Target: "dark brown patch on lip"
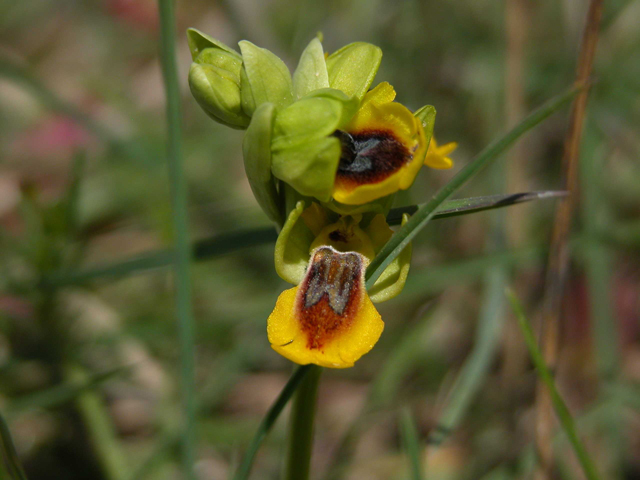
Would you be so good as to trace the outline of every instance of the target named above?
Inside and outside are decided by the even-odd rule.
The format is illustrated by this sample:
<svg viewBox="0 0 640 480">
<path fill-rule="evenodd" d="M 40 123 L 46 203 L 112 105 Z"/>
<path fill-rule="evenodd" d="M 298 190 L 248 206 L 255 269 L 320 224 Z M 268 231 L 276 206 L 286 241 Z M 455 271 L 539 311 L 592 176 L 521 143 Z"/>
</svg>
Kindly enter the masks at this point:
<svg viewBox="0 0 640 480">
<path fill-rule="evenodd" d="M 364 272 L 362 258 L 359 254 L 351 252 L 344 253 L 338 252 L 330 247 L 319 247 L 313 254 L 310 265 L 304 278 L 299 287 L 296 300 L 296 309 L 302 329 L 307 334 L 307 348 L 312 349 L 321 349 L 325 343 L 340 332 L 349 328 L 357 311 L 363 292 L 363 284 L 362 277 Z"/>
<path fill-rule="evenodd" d="M 361 185 L 381 182 L 412 160 L 413 155 L 401 141 L 397 139 L 392 131 L 376 130 L 364 131 L 352 134 L 339 130 L 333 133 L 341 142 L 342 152 L 338 168 L 336 179 L 353 187 Z"/>
</svg>

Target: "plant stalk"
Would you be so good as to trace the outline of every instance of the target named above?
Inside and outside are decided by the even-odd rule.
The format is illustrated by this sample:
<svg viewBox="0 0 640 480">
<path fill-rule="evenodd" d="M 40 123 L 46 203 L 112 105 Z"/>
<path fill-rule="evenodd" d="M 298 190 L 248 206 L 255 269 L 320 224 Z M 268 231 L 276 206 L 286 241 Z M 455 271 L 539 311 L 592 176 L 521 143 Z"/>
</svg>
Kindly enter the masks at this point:
<svg viewBox="0 0 640 480">
<path fill-rule="evenodd" d="M 322 368 L 314 365 L 303 380 L 294 397 L 290 416 L 289 429 L 288 448 L 284 480 L 308 480 L 313 442 L 313 431 L 318 387 Z"/>
</svg>

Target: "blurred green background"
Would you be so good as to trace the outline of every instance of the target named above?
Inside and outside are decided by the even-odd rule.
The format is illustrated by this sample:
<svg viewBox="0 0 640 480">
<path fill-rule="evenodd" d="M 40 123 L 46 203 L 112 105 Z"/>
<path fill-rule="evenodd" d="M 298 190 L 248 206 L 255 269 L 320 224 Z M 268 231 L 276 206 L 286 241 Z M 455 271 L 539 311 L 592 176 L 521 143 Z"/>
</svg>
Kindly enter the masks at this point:
<svg viewBox="0 0 640 480">
<path fill-rule="evenodd" d="M 155 252 L 172 245 L 172 226 L 166 151 L 165 103 L 158 48 L 158 11 L 154 0 L 0 0 L 0 404 L 29 479 L 179 479 L 180 371 L 172 276 Z M 502 287 L 512 285 L 524 301 L 530 318 L 537 324 L 555 200 L 546 201 L 433 222 L 416 238 L 409 281 L 401 296 L 379 306 L 387 327 L 378 345 L 351 370 L 326 371 L 321 385 L 312 478 L 403 479 L 410 476 L 398 429 L 398 407 L 410 405 L 416 417 L 428 479 L 532 479 L 535 387 L 536 378 L 514 319 L 504 301 Z M 178 54 L 183 103 L 185 167 L 188 179 L 191 234 L 193 240 L 268 225 L 245 180 L 241 152 L 242 134 L 211 122 L 191 97 L 186 80 L 191 61 L 184 31 L 192 26 L 231 45 L 244 38 L 279 55 L 292 69 L 307 42 L 320 30 L 329 53 L 352 41 L 369 41 L 384 49 L 382 66 L 374 84 L 389 80 L 409 109 L 432 103 L 438 111 L 435 134 L 439 142 L 458 141 L 453 171 L 422 170 L 411 192 L 398 195 L 396 206 L 425 202 L 484 146 L 536 107 L 572 84 L 587 4 L 584 0 L 431 1 L 181 0 L 177 2 Z M 640 479 L 640 135 L 640 1 L 606 0 L 581 154 L 579 204 L 571 240 L 571 270 L 564 306 L 558 384 L 605 479 Z M 224 479 L 235 468 L 261 418 L 292 372 L 292 364 L 268 348 L 265 321 L 285 283 L 273 272 L 272 243 L 194 262 L 193 277 L 198 405 L 196 472 L 200 479 Z M 459 192 L 457 197 L 559 188 L 568 112 L 563 110 L 526 136 L 501 160 Z M 283 454 L 286 420 L 282 418 L 258 454 L 252 479 L 278 479 Z M 558 434 L 559 478 L 583 479 L 566 440 Z M 452 428 L 443 443 L 427 442 L 440 418 L 449 419 Z M 76 276 L 99 267 L 101 275 Z"/>
</svg>

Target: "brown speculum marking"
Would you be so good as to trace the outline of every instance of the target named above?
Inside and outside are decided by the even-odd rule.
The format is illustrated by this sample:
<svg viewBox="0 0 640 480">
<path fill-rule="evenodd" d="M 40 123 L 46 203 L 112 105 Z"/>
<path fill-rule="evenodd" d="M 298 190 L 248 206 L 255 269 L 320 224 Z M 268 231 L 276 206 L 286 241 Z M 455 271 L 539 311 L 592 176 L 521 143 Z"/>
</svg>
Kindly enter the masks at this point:
<svg viewBox="0 0 640 480">
<path fill-rule="evenodd" d="M 412 153 L 391 131 L 379 130 L 369 130 L 351 134 L 338 129 L 333 135 L 339 139 L 341 143 L 342 151 L 337 173 L 337 179 L 354 186 L 381 182 L 413 159 Z"/>
<path fill-rule="evenodd" d="M 309 267 L 305 276 L 299 287 L 296 304 L 296 308 L 301 326 L 307 337 L 307 349 L 321 349 L 325 343 L 340 333 L 348 330 L 354 319 L 361 301 L 363 293 L 363 278 L 364 269 L 361 255 L 353 252 L 341 253 L 330 247 L 321 247 L 314 251 Z"/>
</svg>

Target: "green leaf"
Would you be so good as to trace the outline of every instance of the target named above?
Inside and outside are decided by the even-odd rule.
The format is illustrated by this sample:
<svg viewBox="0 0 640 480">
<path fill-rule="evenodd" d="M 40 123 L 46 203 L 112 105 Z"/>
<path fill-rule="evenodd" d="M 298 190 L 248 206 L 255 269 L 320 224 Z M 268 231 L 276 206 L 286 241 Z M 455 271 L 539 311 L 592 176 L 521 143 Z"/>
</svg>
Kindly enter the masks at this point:
<svg viewBox="0 0 640 480">
<path fill-rule="evenodd" d="M 540 379 L 549 391 L 551 397 L 551 401 L 561 425 L 571 444 L 581 465 L 583 472 L 588 480 L 599 480 L 600 477 L 594 464 L 586 449 L 579 438 L 575 424 L 570 412 L 564 401 L 557 390 L 552 374 L 547 366 L 542 354 L 538 346 L 536 338 L 530 323 L 524 313 L 521 303 L 513 291 L 507 289 L 506 293 L 511 303 L 512 308 L 518 319 L 518 323 L 523 335 L 532 360 Z"/>
<path fill-rule="evenodd" d="M 274 176 L 286 182 L 302 195 L 315 197 L 321 201 L 330 201 L 335 176 L 341 153 L 341 143 L 336 137 L 324 137 L 313 141 L 309 141 L 287 149 L 272 152 L 272 169 Z"/>
<path fill-rule="evenodd" d="M 317 38 L 314 38 L 302 53 L 299 63 L 293 75 L 293 90 L 295 98 L 301 98 L 313 91 L 329 87 L 329 82 L 326 62 L 321 41 Z"/>
<path fill-rule="evenodd" d="M 207 48 L 200 53 L 191 66 L 189 74 L 189 83 L 192 94 L 204 111 L 215 120 L 233 128 L 245 128 L 249 125 L 250 117 L 245 114 L 242 107 L 241 90 L 241 78 L 242 62 L 240 58 L 220 49 L 214 48 Z"/>
<path fill-rule="evenodd" d="M 377 279 L 387 267 L 425 226 L 433 218 L 438 207 L 459 188 L 488 164 L 497 158 L 521 136 L 555 112 L 569 103 L 582 87 L 572 87 L 564 93 L 554 98 L 528 116 L 505 135 L 492 143 L 487 147 L 470 163 L 463 168 L 455 177 L 436 193 L 434 197 L 417 211 L 403 227 L 401 227 L 370 264 L 366 272 L 367 288 L 371 288 Z"/>
<path fill-rule="evenodd" d="M 355 42 L 344 47 L 330 55 L 326 61 L 329 79 L 329 83 L 331 87 L 342 91 L 349 96 L 353 96 L 360 100 L 363 98 L 373 81 L 378 70 L 382 56 L 382 51 L 379 47 L 363 42 Z"/>
<path fill-rule="evenodd" d="M 271 144 L 275 107 L 272 103 L 264 103 L 256 109 L 243 141 L 243 155 L 246 174 L 253 193 L 258 203 L 267 216 L 278 225 L 282 225 L 282 207 L 271 171 Z"/>
<path fill-rule="evenodd" d="M 267 49 L 260 48 L 248 41 L 244 40 L 239 43 L 246 73 L 256 107 L 265 102 L 273 103 L 277 109 L 284 108 L 293 101 L 291 76 L 287 67 L 281 59 Z"/>
<path fill-rule="evenodd" d="M 528 192 L 509 194 L 501 194 L 450 200 L 445 201 L 437 208 L 433 219 L 439 219 L 474 213 L 482 211 L 506 207 L 530 201 L 557 198 L 563 197 L 567 195 L 567 191 L 538 191 L 536 192 Z M 405 212 L 411 215 L 415 213 L 426 204 L 392 208 L 387 215 L 387 221 L 389 225 L 399 225 Z"/>
<path fill-rule="evenodd" d="M 208 35 L 193 28 L 189 28 L 187 31 L 187 39 L 192 58 L 195 62 L 196 57 L 204 50 L 210 48 L 215 48 L 227 52 L 241 60 L 240 54 L 230 47 Z"/>
<path fill-rule="evenodd" d="M 282 411 L 302 381 L 310 371 L 319 368 L 314 365 L 305 365 L 297 368 L 261 422 L 242 460 L 241 464 L 232 480 L 244 480 L 248 479 L 255 456 L 262 442 L 270 431 Z"/>
<path fill-rule="evenodd" d="M 274 251 L 275 268 L 278 275 L 284 280 L 292 284 L 297 285 L 302 279 L 306 271 L 310 255 L 309 248 L 314 239 L 314 235 L 300 218 L 305 206 L 304 201 L 298 201 L 296 206 L 290 213 L 277 239 Z"/>
<path fill-rule="evenodd" d="M 415 112 L 414 115 L 417 118 L 422 122 L 422 126 L 425 134 L 426 142 L 427 146 L 428 146 L 432 137 L 433 133 L 436 115 L 436 108 L 430 105 L 426 105 Z"/>
</svg>

